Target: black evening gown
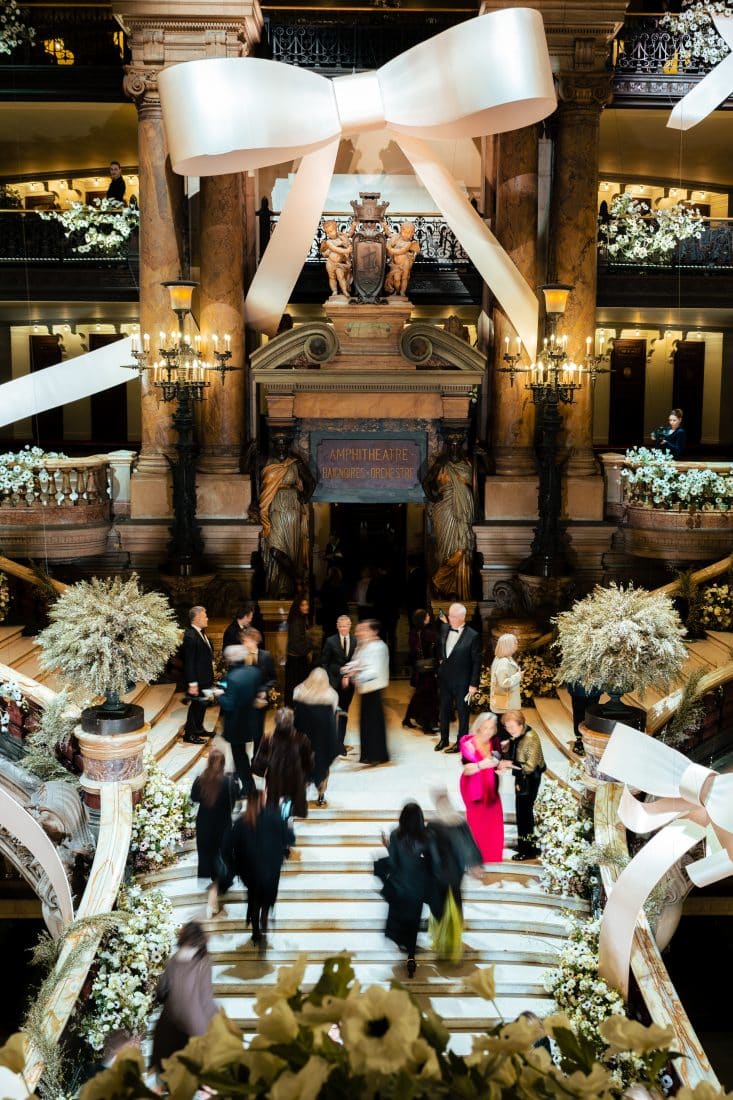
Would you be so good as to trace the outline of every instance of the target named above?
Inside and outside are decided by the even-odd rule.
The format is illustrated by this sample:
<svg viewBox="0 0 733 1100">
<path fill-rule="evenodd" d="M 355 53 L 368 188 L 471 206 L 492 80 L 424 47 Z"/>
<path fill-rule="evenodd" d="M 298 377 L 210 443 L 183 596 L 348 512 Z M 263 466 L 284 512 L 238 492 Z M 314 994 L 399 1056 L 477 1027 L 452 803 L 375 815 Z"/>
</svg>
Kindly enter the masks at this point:
<svg viewBox="0 0 733 1100">
<path fill-rule="evenodd" d="M 294 719 L 296 730 L 308 738 L 313 752 L 314 760 L 313 769 L 310 775 L 310 781 L 319 787 L 328 776 L 330 767 L 339 751 L 335 711 L 330 704 L 311 704 L 295 700 L 294 706 Z"/>
<path fill-rule="evenodd" d="M 435 660 L 437 656 L 437 632 L 431 627 L 426 627 L 419 630 L 411 628 L 409 641 L 410 657 L 413 664 L 413 672 L 411 680 L 415 690 L 409 702 L 404 719 L 405 723 L 415 723 L 428 733 L 437 729 L 439 718 L 439 701 L 437 683 L 437 662 L 432 670 L 420 670 L 415 662 L 422 659 Z"/>
<path fill-rule="evenodd" d="M 231 854 L 234 871 L 241 879 L 248 892 L 248 910 L 270 910 L 277 900 L 282 863 L 290 847 L 294 842 L 294 835 L 278 809 L 273 806 L 263 806 L 253 828 L 242 815 L 235 823 L 232 830 L 232 847 Z"/>
<path fill-rule="evenodd" d="M 391 864 L 391 874 L 384 893 L 388 904 L 388 911 L 385 935 L 410 955 L 414 955 L 428 882 L 428 856 L 426 844 L 413 842 L 403 837 L 395 830 L 391 835 L 389 845 L 389 856 Z"/>
<path fill-rule="evenodd" d="M 387 747 L 385 718 L 381 690 L 360 693 L 361 716 L 360 725 L 360 763 L 377 764 L 389 762 L 389 755 Z"/>
<path fill-rule="evenodd" d="M 224 778 L 213 806 L 206 806 L 201 800 L 201 788 L 199 776 L 194 781 L 191 793 L 191 801 L 200 803 L 196 820 L 196 839 L 198 858 L 198 877 L 216 880 L 221 868 L 220 856 L 222 841 L 225 833 L 231 825 L 234 804 L 240 796 L 240 785 L 235 776 L 227 774 Z"/>
</svg>

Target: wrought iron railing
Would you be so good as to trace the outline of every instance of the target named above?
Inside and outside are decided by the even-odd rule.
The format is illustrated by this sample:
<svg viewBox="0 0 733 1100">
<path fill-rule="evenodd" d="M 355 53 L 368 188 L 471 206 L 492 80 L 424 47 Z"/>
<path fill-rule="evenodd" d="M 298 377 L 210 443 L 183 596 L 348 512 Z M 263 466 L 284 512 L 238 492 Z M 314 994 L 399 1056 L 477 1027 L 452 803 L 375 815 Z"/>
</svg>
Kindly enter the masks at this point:
<svg viewBox="0 0 733 1100">
<path fill-rule="evenodd" d="M 0 54 L 0 67 L 38 67 L 98 67 L 109 66 L 120 67 L 131 59 L 125 37 L 108 5 L 71 7 L 63 6 L 34 6 L 24 12 L 24 21 L 35 29 L 34 41 L 19 44 L 10 55 Z"/>
<path fill-rule="evenodd" d="M 692 238 L 679 242 L 676 249 L 665 259 L 649 259 L 642 261 L 609 255 L 604 240 L 598 242 L 598 254 L 599 268 L 646 268 L 667 270 L 671 268 L 686 269 L 701 269 L 724 272 L 733 269 L 733 220 L 706 220 L 700 239 Z"/>
<path fill-rule="evenodd" d="M 410 19 L 403 12 L 398 20 L 388 14 L 362 14 L 352 20 L 311 20 L 305 17 L 286 18 L 280 14 L 275 18 L 267 15 L 265 19 L 270 48 L 274 59 L 285 63 L 329 73 L 377 68 L 404 51 L 474 13 L 467 10 L 463 13 L 432 16 Z"/>
<path fill-rule="evenodd" d="M 0 210 L 0 264 L 22 261 L 53 264 L 61 262 L 92 263 L 101 261 L 128 263 L 128 256 L 137 253 L 137 233 L 133 234 L 121 247 L 119 253 L 111 254 L 101 249 L 81 254 L 74 250 L 75 236 L 66 237 L 64 228 L 59 222 L 43 220 L 37 212 L 21 210 Z"/>
<path fill-rule="evenodd" d="M 400 222 L 387 218 L 388 223 L 395 234 L 399 229 L 401 221 L 412 221 L 415 227 L 415 238 L 421 248 L 416 262 L 436 264 L 452 269 L 472 267 L 470 258 L 443 218 L 439 215 L 404 212 L 399 214 Z M 318 227 L 305 262 L 325 262 L 320 252 L 320 246 L 325 237 L 322 221 Z M 340 232 L 345 232 L 351 224 L 351 218 L 342 214 L 331 214 L 324 212 L 324 219 L 330 218 L 336 221 Z M 270 218 L 272 229 L 279 219 L 279 214 L 275 211 Z"/>
</svg>

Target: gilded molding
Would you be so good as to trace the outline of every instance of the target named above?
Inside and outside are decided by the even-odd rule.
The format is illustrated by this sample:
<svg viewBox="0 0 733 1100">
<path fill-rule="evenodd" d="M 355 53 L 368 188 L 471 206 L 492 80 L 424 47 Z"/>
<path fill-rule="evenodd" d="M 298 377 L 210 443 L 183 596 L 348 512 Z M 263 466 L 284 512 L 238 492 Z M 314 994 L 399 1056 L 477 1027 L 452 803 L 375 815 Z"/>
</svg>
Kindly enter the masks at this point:
<svg viewBox="0 0 733 1100">
<path fill-rule="evenodd" d="M 558 75 L 557 86 L 560 108 L 600 111 L 611 101 L 613 94 L 613 74 L 609 72 L 563 72 Z"/>
</svg>

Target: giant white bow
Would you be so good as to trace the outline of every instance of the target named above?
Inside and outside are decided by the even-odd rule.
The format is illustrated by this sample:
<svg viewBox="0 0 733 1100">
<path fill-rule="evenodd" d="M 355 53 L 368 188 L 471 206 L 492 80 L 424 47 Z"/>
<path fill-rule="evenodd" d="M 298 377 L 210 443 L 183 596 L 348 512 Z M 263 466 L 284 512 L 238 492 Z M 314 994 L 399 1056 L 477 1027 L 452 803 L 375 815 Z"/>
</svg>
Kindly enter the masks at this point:
<svg viewBox="0 0 733 1100">
<path fill-rule="evenodd" d="M 652 888 L 669 871 L 676 861 L 702 839 L 706 841 L 706 856 L 687 865 L 687 872 L 694 885 L 705 886 L 733 874 L 733 775 L 721 775 L 713 770 L 692 762 L 681 753 L 643 733 L 617 722 L 599 765 L 599 772 L 658 798 L 652 802 L 639 802 L 625 786 L 618 815 L 627 828 L 643 835 L 661 829 L 631 861 L 617 878 L 603 915 L 599 948 L 599 973 L 613 986 L 626 994 L 632 943 L 637 917 Z"/>
<path fill-rule="evenodd" d="M 405 52 L 377 70 L 329 80 L 305 69 L 255 58 L 209 59 L 173 66 L 160 72 L 159 85 L 166 133 L 173 166 L 178 173 L 203 176 L 250 170 L 302 157 L 291 192 L 246 298 L 247 320 L 253 327 L 272 333 L 276 330 L 314 236 L 325 202 L 341 136 L 385 128 L 402 149 L 448 223 L 501 304 L 531 355 L 536 348 L 538 309 L 536 296 L 424 139 L 456 139 L 503 132 L 536 123 L 554 110 L 556 99 L 541 14 L 531 9 L 513 9 L 486 14 L 459 24 Z"/>
<path fill-rule="evenodd" d="M 685 131 L 692 128 L 714 111 L 719 105 L 733 93 L 733 17 L 710 14 L 717 31 L 732 51 L 688 93 L 677 103 L 670 115 L 667 126 Z"/>
</svg>

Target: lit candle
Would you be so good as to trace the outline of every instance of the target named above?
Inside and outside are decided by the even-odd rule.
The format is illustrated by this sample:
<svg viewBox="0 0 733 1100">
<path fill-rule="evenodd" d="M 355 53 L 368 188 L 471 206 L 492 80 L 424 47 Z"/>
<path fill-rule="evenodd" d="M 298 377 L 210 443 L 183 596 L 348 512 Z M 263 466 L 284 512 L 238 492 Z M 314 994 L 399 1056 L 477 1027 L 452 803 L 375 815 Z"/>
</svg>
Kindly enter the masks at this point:
<svg viewBox="0 0 733 1100">
<path fill-rule="evenodd" d="M 544 345 L 545 350 L 547 349 L 548 343 L 547 337 L 544 337 L 543 343 Z"/>
<path fill-rule="evenodd" d="M 148 333 L 145 333 L 143 337 L 143 347 L 145 352 L 148 352 L 150 347 L 150 337 Z"/>
<path fill-rule="evenodd" d="M 517 352 L 518 355 L 521 355 L 522 348 L 522 344 L 521 337 L 517 336 L 516 340 Z"/>
<path fill-rule="evenodd" d="M 225 347 L 226 351 L 230 351 L 231 338 L 230 334 L 226 333 L 224 338 L 225 342 Z"/>
<path fill-rule="evenodd" d="M 131 351 L 135 354 L 138 350 L 138 338 L 137 334 L 133 332 L 131 335 Z"/>
<path fill-rule="evenodd" d="M 212 340 L 214 351 L 218 351 L 218 336 L 216 333 L 212 334 Z"/>
<path fill-rule="evenodd" d="M 197 354 L 200 350 L 201 346 L 201 338 L 200 334 L 196 334 L 194 339 L 195 347 Z"/>
<path fill-rule="evenodd" d="M 568 338 L 566 334 L 564 334 L 562 340 L 562 346 L 564 351 L 566 350 L 567 346 L 567 340 Z"/>
<path fill-rule="evenodd" d="M 590 355 L 591 343 L 591 336 L 587 336 L 586 339 L 586 355 L 588 356 Z"/>
<path fill-rule="evenodd" d="M 160 330 L 159 335 L 159 347 L 164 347 L 166 342 L 166 333 L 162 330 Z"/>
</svg>

